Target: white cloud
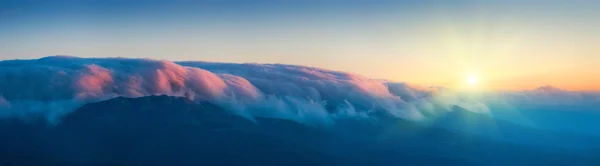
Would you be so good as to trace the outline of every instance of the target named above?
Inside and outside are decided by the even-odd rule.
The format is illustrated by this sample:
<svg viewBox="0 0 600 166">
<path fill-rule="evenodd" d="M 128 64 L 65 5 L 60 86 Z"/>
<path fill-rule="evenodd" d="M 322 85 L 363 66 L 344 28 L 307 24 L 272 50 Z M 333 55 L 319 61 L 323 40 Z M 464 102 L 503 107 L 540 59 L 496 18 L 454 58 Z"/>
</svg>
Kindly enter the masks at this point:
<svg viewBox="0 0 600 166">
<path fill-rule="evenodd" d="M 528 104 L 532 103 L 543 104 L 594 102 L 600 101 L 597 93 L 578 93 L 546 88 L 535 91 L 502 93 L 494 93 L 475 100 L 465 100 L 460 94 L 439 88 L 421 87 L 404 83 L 397 83 L 368 78 L 355 74 L 310 67 L 276 64 L 241 64 L 198 62 L 175 62 L 144 59 L 107 58 L 84 58 L 56 56 L 32 60 L 0 61 L 0 106 L 1 116 L 27 116 L 31 114 L 41 114 L 54 121 L 83 104 L 107 99 L 119 96 L 136 97 L 164 94 L 175 96 L 184 96 L 197 101 L 207 100 L 220 105 L 247 117 L 261 116 L 285 118 L 312 124 L 327 124 L 334 123 L 335 118 L 349 117 L 364 118 L 374 114 L 385 115 L 414 120 L 424 119 L 423 112 L 431 113 L 442 110 L 448 110 L 453 104 L 478 112 L 490 112 L 489 104 L 498 101 L 517 104 Z"/>
</svg>

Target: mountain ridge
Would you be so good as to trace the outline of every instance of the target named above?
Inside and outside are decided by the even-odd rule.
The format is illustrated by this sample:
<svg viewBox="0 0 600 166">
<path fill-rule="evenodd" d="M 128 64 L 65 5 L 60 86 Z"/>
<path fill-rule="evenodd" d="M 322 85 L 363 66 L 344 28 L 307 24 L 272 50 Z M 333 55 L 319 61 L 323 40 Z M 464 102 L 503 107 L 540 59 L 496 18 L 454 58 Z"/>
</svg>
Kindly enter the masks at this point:
<svg viewBox="0 0 600 166">
<path fill-rule="evenodd" d="M 383 120 L 378 122 L 367 122 L 349 121 L 327 128 L 306 125 L 295 121 L 275 118 L 258 118 L 251 120 L 234 114 L 209 102 L 193 102 L 185 98 L 162 95 L 137 98 L 120 97 L 85 105 L 67 116 L 55 126 L 39 125 L 17 121 L 1 121 L 0 126 L 1 133 L 12 133 L 0 138 L 0 142 L 4 148 L 0 150 L 4 165 L 46 165 L 188 165 L 209 164 L 248 165 L 387 165 L 407 164 L 412 165 L 487 165 L 563 163 L 578 163 L 584 165 L 598 163 L 593 156 L 585 156 L 586 152 L 575 153 L 551 151 L 526 147 L 478 138 L 438 128 L 428 128 L 402 121 Z M 532 158 L 527 156 L 543 156 L 538 158 Z"/>
</svg>

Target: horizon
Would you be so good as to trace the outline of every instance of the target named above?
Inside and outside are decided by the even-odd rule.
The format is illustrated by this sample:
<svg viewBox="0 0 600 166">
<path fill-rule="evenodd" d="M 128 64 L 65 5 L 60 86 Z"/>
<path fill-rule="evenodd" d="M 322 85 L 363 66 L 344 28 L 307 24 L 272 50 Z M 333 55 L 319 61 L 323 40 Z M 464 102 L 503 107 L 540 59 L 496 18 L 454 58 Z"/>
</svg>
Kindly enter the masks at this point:
<svg viewBox="0 0 600 166">
<path fill-rule="evenodd" d="M 572 90 L 559 87 L 552 85 L 540 85 L 535 87 L 524 89 L 482 89 L 478 87 L 476 89 L 472 89 L 468 87 L 464 87 L 466 85 L 462 85 L 463 87 L 448 87 L 436 85 L 420 84 L 413 83 L 409 82 L 401 82 L 393 80 L 389 80 L 384 78 L 372 78 L 366 77 L 373 80 L 378 80 L 383 82 L 398 83 L 404 83 L 413 86 L 418 86 L 428 88 L 445 88 L 452 91 L 462 93 L 466 92 L 469 93 L 511 92 L 521 92 L 534 91 L 541 90 L 546 91 L 550 90 L 555 91 L 581 92 L 600 93 L 600 90 L 591 89 L 581 90 Z M 166 60 L 174 63 L 197 62 L 201 62 L 221 64 L 248 64 L 271 65 L 289 65 L 302 67 L 306 67 L 329 70 L 337 72 L 347 73 L 352 74 L 359 74 L 353 72 L 338 70 L 334 70 L 312 66 L 292 64 L 276 63 L 268 63 L 246 62 L 226 62 L 208 61 L 196 60 L 198 61 L 190 60 L 173 61 L 166 59 L 156 59 L 145 57 L 138 58 L 132 57 L 122 57 L 118 56 L 112 57 L 83 57 L 71 55 L 50 55 L 37 58 L 28 58 L 6 59 L 0 59 L 0 62 L 7 61 L 28 61 L 49 58 L 57 57 L 91 59 L 133 59 L 144 60 L 161 61 Z M 358 75 L 365 76 L 360 74 Z"/>
<path fill-rule="evenodd" d="M 201 61 L 235 63 L 274 63 L 300 65 L 356 73 L 371 78 L 425 85 L 459 88 L 466 86 L 465 80 L 475 80 L 479 89 L 488 91 L 499 90 L 525 90 L 547 85 L 573 91 L 600 91 L 600 49 L 594 46 L 600 35 L 593 27 L 599 27 L 600 3 L 591 1 L 550 2 L 526 1 L 521 3 L 500 1 L 470 0 L 457 2 L 400 0 L 396 1 L 294 1 L 248 1 L 238 0 L 216 1 L 167 1 L 153 0 L 140 2 L 132 1 L 84 1 L 62 0 L 49 2 L 36 0 L 15 1 L 0 1 L 0 59 L 31 59 L 45 57 L 44 55 L 67 55 L 85 57 L 117 57 L 163 59 L 171 61 Z"/>
</svg>

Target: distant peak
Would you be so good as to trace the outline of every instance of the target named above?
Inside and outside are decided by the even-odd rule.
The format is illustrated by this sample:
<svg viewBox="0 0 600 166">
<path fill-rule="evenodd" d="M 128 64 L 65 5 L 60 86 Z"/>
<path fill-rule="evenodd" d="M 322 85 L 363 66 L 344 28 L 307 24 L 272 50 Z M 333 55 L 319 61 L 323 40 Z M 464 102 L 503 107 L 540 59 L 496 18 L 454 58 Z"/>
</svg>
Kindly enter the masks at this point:
<svg viewBox="0 0 600 166">
<path fill-rule="evenodd" d="M 543 92 L 561 92 L 565 90 L 549 85 L 544 85 L 546 86 L 541 86 L 535 89 L 534 91 Z"/>
</svg>

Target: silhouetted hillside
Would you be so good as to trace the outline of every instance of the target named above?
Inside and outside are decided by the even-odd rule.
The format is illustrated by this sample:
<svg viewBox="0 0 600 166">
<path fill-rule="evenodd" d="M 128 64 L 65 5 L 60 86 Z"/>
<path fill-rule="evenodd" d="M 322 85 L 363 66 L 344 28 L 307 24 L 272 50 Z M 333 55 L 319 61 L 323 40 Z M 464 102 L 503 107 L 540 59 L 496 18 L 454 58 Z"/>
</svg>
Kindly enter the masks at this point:
<svg viewBox="0 0 600 166">
<path fill-rule="evenodd" d="M 0 165 L 516 165 L 589 165 L 600 164 L 593 154 L 588 154 L 584 151 L 552 151 L 552 148 L 536 149 L 476 137 L 459 132 L 433 127 L 429 127 L 407 121 L 392 119 L 382 119 L 370 121 L 352 120 L 338 121 L 334 126 L 308 126 L 294 121 L 268 118 L 259 118 L 252 120 L 232 114 L 218 106 L 207 102 L 195 103 L 183 98 L 164 96 L 152 96 L 139 98 L 118 98 L 85 105 L 62 119 L 56 126 L 40 122 L 9 119 L 0 122 L 0 158 Z"/>
<path fill-rule="evenodd" d="M 454 106 L 451 112 L 440 114 L 432 120 L 436 127 L 448 129 L 456 130 L 481 136 L 513 143 L 517 144 L 542 147 L 546 146 L 564 148 L 588 149 L 593 148 L 600 147 L 600 137 L 596 137 L 592 135 L 588 135 L 539 129 L 523 126 L 512 122 L 494 118 L 483 114 L 472 112 L 458 106 Z"/>
</svg>

